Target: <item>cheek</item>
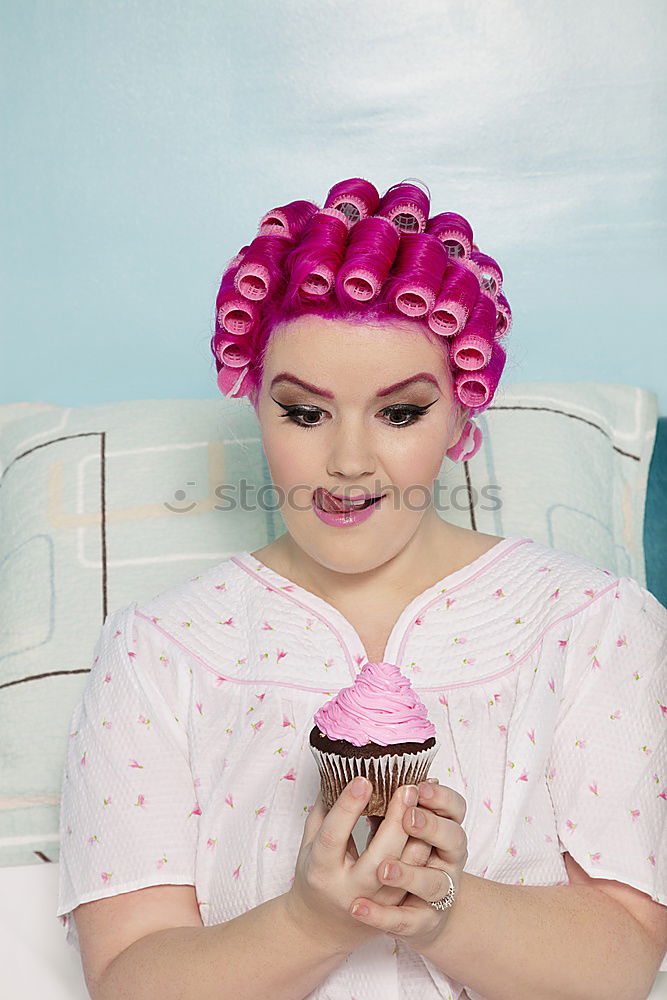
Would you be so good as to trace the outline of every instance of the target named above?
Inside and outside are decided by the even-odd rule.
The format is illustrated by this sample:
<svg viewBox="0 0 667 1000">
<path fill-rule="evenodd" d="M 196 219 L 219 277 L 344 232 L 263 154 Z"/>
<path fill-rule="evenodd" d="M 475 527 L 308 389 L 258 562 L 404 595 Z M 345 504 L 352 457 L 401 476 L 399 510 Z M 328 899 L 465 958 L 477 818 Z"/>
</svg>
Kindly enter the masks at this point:
<svg viewBox="0 0 667 1000">
<path fill-rule="evenodd" d="M 399 441 L 391 450 L 391 457 L 388 453 L 387 461 L 388 471 L 404 484 L 414 483 L 431 484 L 438 475 L 445 456 L 445 447 L 442 434 L 437 433 L 431 434 L 414 434 L 410 440 Z"/>
<path fill-rule="evenodd" d="M 313 466 L 309 448 L 306 442 L 302 444 L 299 440 L 295 442 L 292 435 L 281 434 L 278 430 L 276 434 L 265 434 L 263 438 L 263 447 L 274 484 L 286 488 L 301 484 L 308 485 L 311 481 L 313 474 Z M 305 431 L 304 437 L 308 436 Z"/>
</svg>

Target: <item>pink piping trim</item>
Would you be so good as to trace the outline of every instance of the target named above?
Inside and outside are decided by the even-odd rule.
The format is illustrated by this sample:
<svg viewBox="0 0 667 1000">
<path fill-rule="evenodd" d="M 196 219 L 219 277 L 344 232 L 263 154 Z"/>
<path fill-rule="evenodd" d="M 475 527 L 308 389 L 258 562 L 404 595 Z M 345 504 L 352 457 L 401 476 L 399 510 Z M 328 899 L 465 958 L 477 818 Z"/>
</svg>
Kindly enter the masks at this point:
<svg viewBox="0 0 667 1000">
<path fill-rule="evenodd" d="M 153 619 L 136 610 L 134 614 L 146 621 L 155 629 L 185 652 L 188 656 L 196 661 L 217 678 L 228 682 L 247 685 L 262 686 L 271 685 L 325 694 L 329 694 L 329 689 L 308 687 L 304 685 L 296 685 L 289 682 L 283 682 L 274 680 L 254 679 L 244 679 L 226 676 L 222 674 L 206 661 L 163 628 L 155 623 Z"/>
<path fill-rule="evenodd" d="M 326 618 L 322 614 L 291 595 L 284 590 L 271 584 L 256 571 L 246 566 L 239 560 L 233 555 L 230 560 L 256 579 L 266 588 L 278 594 L 282 594 L 302 609 L 315 616 L 333 632 L 340 644 L 345 656 L 350 674 L 352 680 L 356 676 L 351 655 L 347 646 L 339 630 Z M 299 688 L 305 690 L 312 690 L 307 688 Z"/>
<path fill-rule="evenodd" d="M 618 578 L 616 581 L 600 592 L 593 598 L 573 612 L 564 615 L 546 628 L 521 659 L 505 670 L 493 675 L 488 676 L 479 680 L 449 685 L 445 688 L 437 687 L 422 687 L 414 690 L 429 691 L 451 690 L 497 680 L 517 668 L 543 640 L 547 632 L 563 621 L 574 617 L 584 611 L 620 582 Z"/>
<path fill-rule="evenodd" d="M 507 555 L 522 545 L 534 540 L 527 538 L 520 539 L 508 548 L 494 556 L 490 561 L 486 563 L 470 576 L 460 581 L 451 588 L 444 587 L 438 594 L 427 602 L 409 624 L 406 629 L 402 640 L 400 644 L 397 658 L 400 663 L 402 659 L 405 647 L 410 633 L 418 618 L 423 614 L 435 603 L 440 600 L 445 592 L 449 595 L 457 591 L 463 586 L 472 582 Z"/>
</svg>

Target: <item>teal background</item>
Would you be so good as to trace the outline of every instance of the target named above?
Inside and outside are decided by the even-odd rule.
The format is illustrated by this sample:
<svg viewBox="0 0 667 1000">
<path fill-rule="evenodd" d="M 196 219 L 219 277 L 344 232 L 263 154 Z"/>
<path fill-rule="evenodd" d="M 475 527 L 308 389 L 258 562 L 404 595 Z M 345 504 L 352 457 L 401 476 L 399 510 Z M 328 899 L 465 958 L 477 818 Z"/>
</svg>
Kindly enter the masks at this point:
<svg viewBox="0 0 667 1000">
<path fill-rule="evenodd" d="M 0 402 L 31 400 L 71 405 L 149 398 L 218 396 L 209 348 L 217 286 L 226 262 L 253 237 L 263 212 L 298 197 L 322 203 L 331 184 L 347 176 L 364 175 L 382 190 L 405 177 L 418 177 L 431 187 L 432 211 L 455 210 L 470 219 L 480 248 L 498 259 L 514 316 L 505 380 L 594 380 L 635 384 L 658 393 L 660 414 L 667 414 L 667 351 L 664 326 L 667 7 L 659 0 L 640 0 L 631 7 L 619 0 L 485 0 L 417 0 L 413 3 L 249 0 L 235 3 L 206 0 L 4 0 L 0 12 L 1 133 Z"/>
</svg>

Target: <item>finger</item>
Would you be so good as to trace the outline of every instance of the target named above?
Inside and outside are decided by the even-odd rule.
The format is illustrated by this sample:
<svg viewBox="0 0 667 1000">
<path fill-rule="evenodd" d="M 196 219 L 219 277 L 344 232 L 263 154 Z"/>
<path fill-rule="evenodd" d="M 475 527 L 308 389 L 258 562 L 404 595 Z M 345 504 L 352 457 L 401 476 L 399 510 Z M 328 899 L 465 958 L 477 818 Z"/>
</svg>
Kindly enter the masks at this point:
<svg viewBox="0 0 667 1000">
<path fill-rule="evenodd" d="M 428 844 L 435 848 L 440 858 L 445 861 L 459 864 L 467 858 L 467 836 L 461 825 L 453 820 L 436 814 L 429 809 L 414 807 L 406 810 L 403 821 L 406 829 L 413 837 L 423 840 Z M 390 860 L 390 851 L 386 859 Z"/>
<path fill-rule="evenodd" d="M 304 828 L 302 838 L 302 845 L 310 844 L 323 821 L 326 815 L 326 811 L 322 794 L 320 789 L 313 805 L 309 810 L 304 824 Z"/>
<path fill-rule="evenodd" d="M 319 827 L 314 834 L 311 845 L 311 857 L 325 867 L 334 862 L 344 863 L 348 843 L 355 825 L 362 813 L 368 801 L 372 787 L 370 781 L 359 776 L 347 784 L 330 809 L 323 818 Z M 354 795 L 355 791 L 362 793 Z"/>
<path fill-rule="evenodd" d="M 422 867 L 432 859 L 438 857 L 437 853 L 427 843 L 409 837 L 399 862 L 409 866 Z M 389 879 L 373 896 L 373 900 L 377 903 L 400 906 L 408 894 L 403 888 L 394 885 Z M 382 871 L 386 862 L 380 864 L 379 869 Z M 378 882 L 382 880 L 378 875 Z"/>
<path fill-rule="evenodd" d="M 419 797 L 419 804 L 428 808 L 439 815 L 444 816 L 461 824 L 465 818 L 467 807 L 466 799 L 454 789 L 448 786 L 432 783 L 427 780 L 418 785 Z"/>
<path fill-rule="evenodd" d="M 396 857 L 400 857 L 408 838 L 404 828 L 404 813 L 408 807 L 404 800 L 404 792 L 410 788 L 416 790 L 416 786 L 399 786 L 393 794 L 386 812 L 360 860 L 370 862 L 372 868 L 376 867 L 380 860 L 387 854 Z"/>
<path fill-rule="evenodd" d="M 409 836 L 403 851 L 399 859 L 406 864 L 414 866 L 423 866 L 428 862 L 433 853 L 432 845 L 418 838 Z"/>
<path fill-rule="evenodd" d="M 393 905 L 379 904 L 364 897 L 359 897 L 353 901 L 350 912 L 353 917 L 363 923 L 368 924 L 388 934 L 409 939 L 416 936 L 427 937 L 438 931 L 442 921 L 442 913 L 419 899 L 402 905 Z"/>
<path fill-rule="evenodd" d="M 433 860 L 427 865 L 417 867 L 394 861 L 380 867 L 378 876 L 383 883 L 411 893 L 427 902 L 434 902 L 445 897 L 451 888 L 447 870 L 450 874 L 456 891 L 457 887 L 456 869 L 453 865 L 451 870 L 445 868 L 440 861 Z"/>
</svg>

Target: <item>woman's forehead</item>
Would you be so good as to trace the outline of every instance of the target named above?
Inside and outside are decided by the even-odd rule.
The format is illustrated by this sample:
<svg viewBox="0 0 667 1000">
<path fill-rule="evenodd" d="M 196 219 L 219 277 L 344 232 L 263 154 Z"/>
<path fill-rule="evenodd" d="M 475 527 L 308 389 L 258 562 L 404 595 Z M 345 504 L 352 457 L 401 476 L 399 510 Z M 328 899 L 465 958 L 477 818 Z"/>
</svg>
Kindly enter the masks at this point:
<svg viewBox="0 0 667 1000">
<path fill-rule="evenodd" d="M 447 377 L 449 366 L 446 344 L 435 334 L 422 332 L 414 323 L 357 323 L 341 320 L 330 320 L 315 316 L 306 316 L 277 327 L 270 338 L 265 358 L 265 374 L 272 378 L 288 364 L 300 367 L 297 373 L 307 380 L 307 371 L 312 372 L 326 370 L 343 377 L 363 370 L 364 378 L 371 372 L 387 384 L 422 370 L 429 370 L 440 380 Z"/>
</svg>

